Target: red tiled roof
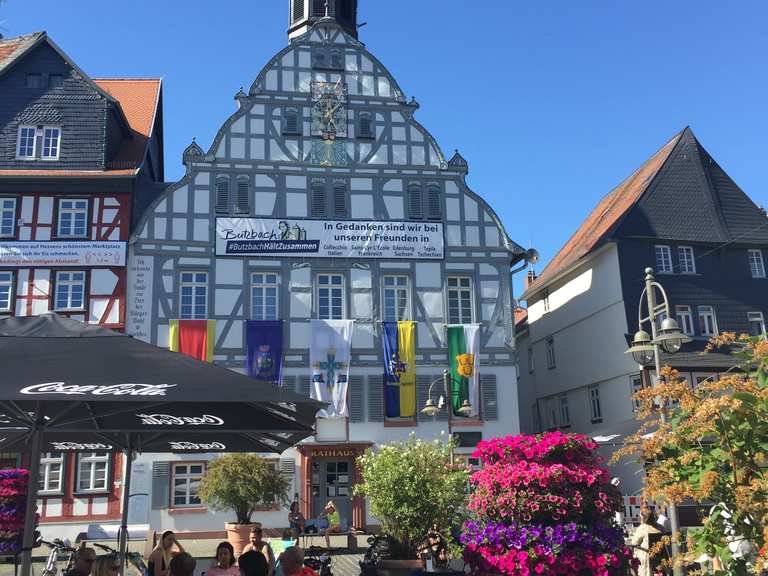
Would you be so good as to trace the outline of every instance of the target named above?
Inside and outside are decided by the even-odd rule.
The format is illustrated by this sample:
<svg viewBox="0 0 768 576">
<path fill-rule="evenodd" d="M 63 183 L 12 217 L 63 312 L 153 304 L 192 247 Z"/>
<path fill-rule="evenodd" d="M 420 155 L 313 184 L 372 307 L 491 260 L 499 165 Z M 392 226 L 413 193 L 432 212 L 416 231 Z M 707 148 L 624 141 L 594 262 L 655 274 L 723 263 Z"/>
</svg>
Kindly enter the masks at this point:
<svg viewBox="0 0 768 576">
<path fill-rule="evenodd" d="M 527 319 L 528 313 L 527 309 L 519 306 L 514 308 L 514 319 L 515 325 L 526 319 Z"/>
<path fill-rule="evenodd" d="M 0 71 L 7 67 L 31 46 L 37 42 L 41 37 L 45 35 L 45 32 L 36 32 L 31 34 L 16 37 L 7 39 L 0 39 Z"/>
<path fill-rule="evenodd" d="M 538 277 L 528 288 L 523 296 L 531 294 L 562 272 L 568 269 L 593 250 L 604 237 L 638 200 L 665 162 L 683 134 L 681 131 L 660 149 L 637 170 L 602 199 L 577 230 L 549 263 Z"/>
</svg>

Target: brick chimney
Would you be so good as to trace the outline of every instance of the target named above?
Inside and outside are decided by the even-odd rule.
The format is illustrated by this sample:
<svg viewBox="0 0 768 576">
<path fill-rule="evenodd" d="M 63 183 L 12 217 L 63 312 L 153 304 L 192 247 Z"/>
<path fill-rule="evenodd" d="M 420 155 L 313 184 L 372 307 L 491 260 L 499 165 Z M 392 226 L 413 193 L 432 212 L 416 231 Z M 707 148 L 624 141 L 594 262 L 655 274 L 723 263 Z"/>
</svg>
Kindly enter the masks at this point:
<svg viewBox="0 0 768 576">
<path fill-rule="evenodd" d="M 524 286 L 525 284 L 525 286 L 526 291 L 536 279 L 537 277 L 535 272 L 533 269 L 529 269 L 526 276 Z"/>
</svg>

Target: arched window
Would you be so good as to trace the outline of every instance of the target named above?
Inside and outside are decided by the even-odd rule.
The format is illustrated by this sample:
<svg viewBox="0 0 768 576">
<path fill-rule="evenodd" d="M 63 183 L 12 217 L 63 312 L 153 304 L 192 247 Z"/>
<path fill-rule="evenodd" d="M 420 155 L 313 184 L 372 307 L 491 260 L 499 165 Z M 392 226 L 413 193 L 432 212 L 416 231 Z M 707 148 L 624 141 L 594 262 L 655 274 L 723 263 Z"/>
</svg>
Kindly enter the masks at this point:
<svg viewBox="0 0 768 576">
<path fill-rule="evenodd" d="M 326 217 L 326 200 L 325 183 L 319 179 L 312 182 L 311 189 L 311 200 L 310 213 L 312 217 Z"/>
<path fill-rule="evenodd" d="M 250 201 L 249 203 L 250 187 L 248 177 L 240 177 L 237 181 L 236 208 L 237 212 L 246 214 L 250 212 Z"/>
<path fill-rule="evenodd" d="M 369 112 L 361 112 L 359 116 L 358 125 L 358 138 L 373 138 L 374 136 L 372 114 Z"/>
<path fill-rule="evenodd" d="M 438 183 L 429 183 L 426 188 L 427 194 L 427 219 L 436 219 L 438 220 L 442 218 L 442 205 L 440 191 L 440 187 Z"/>
<path fill-rule="evenodd" d="M 422 190 L 420 183 L 412 183 L 408 185 L 408 214 L 409 218 L 416 219 L 423 218 L 423 213 Z"/>
<path fill-rule="evenodd" d="M 334 216 L 341 217 L 346 217 L 348 212 L 347 205 L 347 187 L 345 182 L 341 181 L 334 181 L 333 186 L 333 193 L 334 211 L 333 209 Z"/>
<path fill-rule="evenodd" d="M 299 134 L 300 130 L 299 115 L 298 110 L 294 108 L 288 108 L 284 110 L 283 119 L 283 134 L 293 134 L 291 135 Z"/>
<path fill-rule="evenodd" d="M 216 179 L 216 198 L 215 211 L 218 213 L 226 213 L 229 211 L 230 191 L 230 185 L 229 178 L 221 176 Z"/>
</svg>

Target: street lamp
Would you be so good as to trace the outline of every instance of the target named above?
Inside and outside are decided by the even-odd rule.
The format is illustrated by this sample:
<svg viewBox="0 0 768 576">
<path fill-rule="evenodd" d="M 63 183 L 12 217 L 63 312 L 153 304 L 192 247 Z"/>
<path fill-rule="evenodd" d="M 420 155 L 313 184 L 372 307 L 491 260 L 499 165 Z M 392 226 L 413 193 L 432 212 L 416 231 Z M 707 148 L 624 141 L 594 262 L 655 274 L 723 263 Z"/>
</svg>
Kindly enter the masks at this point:
<svg viewBox="0 0 768 576">
<path fill-rule="evenodd" d="M 660 381 L 661 375 L 660 348 L 671 355 L 679 350 L 683 343 L 690 342 L 691 338 L 681 332 L 676 320 L 671 317 L 668 299 L 665 291 L 661 285 L 655 281 L 652 268 L 645 268 L 645 287 L 641 295 L 638 312 L 638 331 L 634 335 L 632 344 L 625 353 L 631 354 L 635 361 L 642 365 L 648 364 L 651 360 L 655 360 L 656 383 Z M 672 535 L 672 551 L 673 557 L 677 555 L 678 549 L 679 525 L 677 515 L 676 504 L 672 502 L 669 511 L 670 528 Z M 660 415 L 662 423 L 666 422 L 665 406 L 661 406 Z M 673 569 L 675 576 L 682 576 L 682 569 L 676 564 Z M 643 299 L 645 295 L 648 316 L 643 317 Z M 651 325 L 651 336 L 643 328 L 643 324 L 647 322 Z M 657 320 L 659 316 L 663 318 L 661 325 L 657 330 Z M 661 303 L 657 303 L 656 294 L 657 290 L 661 297 Z"/>
<path fill-rule="evenodd" d="M 449 370 L 445 369 L 442 377 L 436 379 L 430 383 L 428 391 L 428 397 L 421 411 L 424 415 L 433 416 L 435 415 L 444 407 L 447 397 L 448 401 L 448 436 L 451 443 L 450 456 L 450 464 L 454 463 L 452 427 L 453 409 L 451 399 L 451 379 Z M 436 405 L 432 399 L 432 392 L 433 386 L 439 382 L 443 382 L 443 395 L 442 393 Z M 472 408 L 468 400 L 464 399 L 460 407 L 456 412 L 467 416 L 471 414 Z"/>
</svg>

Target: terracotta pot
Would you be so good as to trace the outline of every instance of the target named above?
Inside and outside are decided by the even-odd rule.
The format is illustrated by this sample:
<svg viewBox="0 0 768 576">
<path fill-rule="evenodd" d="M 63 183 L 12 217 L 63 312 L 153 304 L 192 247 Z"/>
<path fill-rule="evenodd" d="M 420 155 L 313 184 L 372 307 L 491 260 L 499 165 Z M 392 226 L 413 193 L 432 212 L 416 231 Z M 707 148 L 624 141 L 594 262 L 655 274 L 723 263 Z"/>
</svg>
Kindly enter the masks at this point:
<svg viewBox="0 0 768 576">
<path fill-rule="evenodd" d="M 376 567 L 377 576 L 408 576 L 413 570 L 422 570 L 424 566 L 423 560 L 419 559 L 400 560 L 382 559 L 377 562 Z"/>
<path fill-rule="evenodd" d="M 225 523 L 225 527 L 228 542 L 233 546 L 234 550 L 235 556 L 239 556 L 241 554 L 242 550 L 250 541 L 250 532 L 255 523 L 246 523 L 242 524 L 236 523 Z"/>
</svg>

